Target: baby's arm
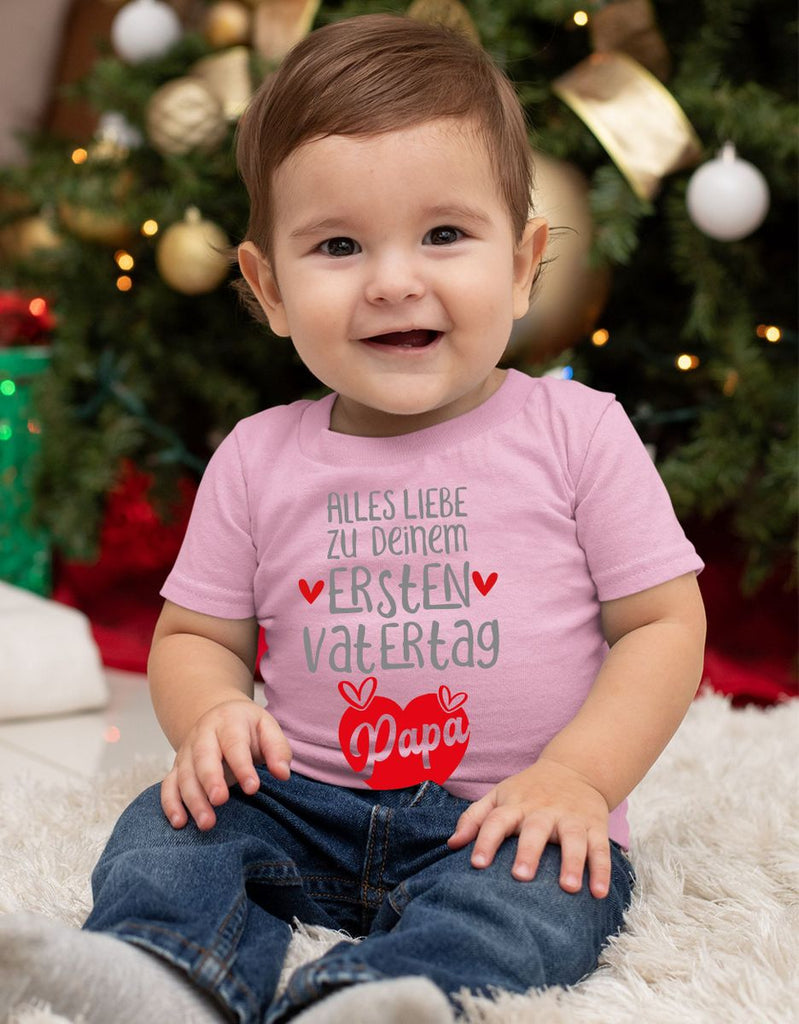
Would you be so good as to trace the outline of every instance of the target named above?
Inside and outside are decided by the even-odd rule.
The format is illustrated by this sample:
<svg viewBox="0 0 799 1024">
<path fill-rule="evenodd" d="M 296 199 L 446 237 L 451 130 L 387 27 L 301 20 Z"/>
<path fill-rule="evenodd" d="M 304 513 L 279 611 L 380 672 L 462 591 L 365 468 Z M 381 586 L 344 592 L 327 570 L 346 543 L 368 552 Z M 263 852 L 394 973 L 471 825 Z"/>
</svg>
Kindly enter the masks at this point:
<svg viewBox="0 0 799 1024">
<path fill-rule="evenodd" d="M 257 624 L 254 619 L 231 620 L 200 614 L 166 601 L 156 627 L 147 666 L 154 709 L 163 730 L 176 752 L 174 765 L 162 783 L 161 800 L 165 814 L 176 829 L 188 823 L 187 810 L 200 829 L 211 829 L 217 820 L 213 809 L 228 800 L 228 785 L 235 781 L 248 793 L 256 792 L 260 783 L 253 764 L 264 762 L 275 777 L 287 779 L 292 752 L 274 717 L 253 702 L 254 672 L 257 644 Z"/>
<path fill-rule="evenodd" d="M 521 880 L 533 878 L 546 842 L 558 842 L 562 847 L 560 885 L 569 892 L 581 888 L 583 869 L 588 860 L 591 892 L 599 898 L 608 894 L 610 867 L 607 830 L 608 813 L 630 793 L 661 753 L 687 711 L 701 678 L 705 631 L 704 609 L 694 573 L 628 597 L 602 603 L 602 624 L 610 651 L 584 704 L 574 719 L 549 742 L 534 765 L 498 785 L 464 812 L 449 845 L 458 849 L 475 839 L 472 862 L 477 868 L 489 865 L 502 841 L 513 834 L 520 835 L 512 874 Z"/>
</svg>

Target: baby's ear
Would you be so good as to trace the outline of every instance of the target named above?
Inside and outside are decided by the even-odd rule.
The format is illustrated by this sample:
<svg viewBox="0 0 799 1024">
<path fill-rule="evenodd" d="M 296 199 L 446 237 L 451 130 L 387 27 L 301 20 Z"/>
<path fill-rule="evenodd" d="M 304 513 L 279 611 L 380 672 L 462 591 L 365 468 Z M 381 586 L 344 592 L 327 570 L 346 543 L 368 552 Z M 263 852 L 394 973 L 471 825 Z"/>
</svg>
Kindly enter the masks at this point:
<svg viewBox="0 0 799 1024">
<path fill-rule="evenodd" d="M 525 315 L 529 308 L 531 290 L 545 250 L 548 234 L 548 222 L 542 218 L 533 218 L 527 222 L 523 235 L 514 255 L 513 310 L 513 319 L 519 319 Z"/>
<path fill-rule="evenodd" d="M 279 336 L 288 337 L 290 333 L 284 307 L 274 273 L 270 263 L 253 242 L 245 241 L 238 248 L 238 261 L 242 274 L 266 315 L 273 333 Z"/>
</svg>

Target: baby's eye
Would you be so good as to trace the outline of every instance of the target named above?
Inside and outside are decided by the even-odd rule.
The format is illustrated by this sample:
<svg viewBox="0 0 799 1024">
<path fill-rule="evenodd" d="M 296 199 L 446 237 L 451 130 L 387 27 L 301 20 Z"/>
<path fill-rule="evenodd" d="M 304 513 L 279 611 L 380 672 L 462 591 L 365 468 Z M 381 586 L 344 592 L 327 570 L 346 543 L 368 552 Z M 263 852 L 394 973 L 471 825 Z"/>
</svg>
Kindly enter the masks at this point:
<svg viewBox="0 0 799 1024">
<path fill-rule="evenodd" d="M 463 237 L 462 233 L 459 229 L 449 226 L 440 226 L 430 230 L 425 236 L 423 240 L 423 244 L 440 245 L 450 245 Z"/>
<path fill-rule="evenodd" d="M 334 237 L 321 243 L 318 249 L 326 255 L 333 257 L 345 257 L 353 255 L 360 252 L 360 245 L 354 240 L 347 237 Z"/>
</svg>

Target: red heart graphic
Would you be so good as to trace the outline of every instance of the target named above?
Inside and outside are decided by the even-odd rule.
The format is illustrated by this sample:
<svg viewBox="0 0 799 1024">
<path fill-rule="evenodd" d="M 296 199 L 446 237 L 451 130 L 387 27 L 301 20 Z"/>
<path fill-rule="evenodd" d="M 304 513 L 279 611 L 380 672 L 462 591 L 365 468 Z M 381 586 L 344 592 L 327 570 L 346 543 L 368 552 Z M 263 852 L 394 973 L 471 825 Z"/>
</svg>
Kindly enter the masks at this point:
<svg viewBox="0 0 799 1024">
<path fill-rule="evenodd" d="M 311 587 L 305 579 L 300 579 L 298 582 L 299 589 L 302 595 L 309 604 L 313 604 L 324 588 L 324 580 L 319 580 Z"/>
<path fill-rule="evenodd" d="M 492 572 L 485 580 L 479 572 L 475 571 L 472 574 L 472 579 L 476 587 L 482 596 L 486 596 L 496 583 L 498 578 L 497 572 Z"/>
<path fill-rule="evenodd" d="M 439 700 L 444 710 L 450 712 L 455 710 L 467 701 L 468 696 L 464 691 L 453 695 L 447 686 L 441 686 L 439 690 Z"/>
<path fill-rule="evenodd" d="M 374 677 L 366 677 L 358 688 L 352 683 L 346 680 L 340 682 L 338 686 L 339 691 L 346 701 L 353 707 L 362 710 L 366 709 L 374 696 L 377 686 L 377 679 Z"/>
<path fill-rule="evenodd" d="M 339 727 L 339 739 L 344 756 L 352 769 L 373 789 L 396 789 L 416 785 L 429 779 L 442 785 L 454 772 L 465 753 L 469 740 L 469 719 L 461 707 L 469 697 L 464 693 L 453 694 L 443 685 L 437 693 L 423 694 L 410 701 L 405 708 L 388 698 L 376 695 L 377 680 L 369 676 L 358 688 L 348 681 L 339 682 L 339 691 L 350 706 L 342 716 Z"/>
</svg>

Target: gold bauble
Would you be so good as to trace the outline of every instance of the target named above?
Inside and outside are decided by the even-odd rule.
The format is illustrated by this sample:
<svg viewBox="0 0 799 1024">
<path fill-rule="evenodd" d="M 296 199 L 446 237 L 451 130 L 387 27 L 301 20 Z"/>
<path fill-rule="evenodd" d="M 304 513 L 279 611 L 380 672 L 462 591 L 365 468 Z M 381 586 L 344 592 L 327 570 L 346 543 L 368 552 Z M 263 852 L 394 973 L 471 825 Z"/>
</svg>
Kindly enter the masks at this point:
<svg viewBox="0 0 799 1024">
<path fill-rule="evenodd" d="M 7 257 L 20 260 L 28 260 L 37 255 L 53 252 L 61 247 L 63 239 L 54 229 L 47 218 L 39 214 L 25 217 L 8 225 L 0 230 L 0 251 Z"/>
<path fill-rule="evenodd" d="M 104 193 L 105 186 L 99 188 L 96 181 L 86 181 L 86 195 L 98 196 L 103 195 L 104 207 L 61 201 L 58 206 L 58 214 L 61 221 L 68 231 L 85 241 L 117 246 L 126 244 L 134 234 L 134 228 L 117 212 L 106 212 L 107 206 L 113 201 L 122 202 L 130 191 L 134 180 L 133 174 L 127 170 L 122 170 L 110 188 L 110 196 Z"/>
<path fill-rule="evenodd" d="M 546 264 L 533 291 L 529 312 L 514 324 L 509 351 L 514 356 L 521 355 L 534 362 L 543 362 L 580 341 L 593 329 L 605 305 L 610 287 L 610 269 L 591 266 L 589 257 L 594 227 L 588 199 L 588 182 L 576 167 L 536 151 L 534 155 L 535 183 L 532 196 L 534 215 L 547 219 L 550 229 L 550 237 L 545 255 Z"/>
<path fill-rule="evenodd" d="M 114 214 L 102 214 L 88 207 L 82 207 L 63 202 L 59 206 L 59 215 L 66 228 L 73 234 L 86 241 L 116 246 L 124 244 L 129 241 L 133 233 L 131 226 L 120 217 Z"/>
<path fill-rule="evenodd" d="M 236 46 L 222 52 L 203 58 L 194 64 L 190 71 L 192 76 L 200 79 L 221 104 L 227 121 L 235 121 L 242 115 L 252 96 L 253 90 L 252 77 L 250 71 L 250 50 L 245 46 Z"/>
<path fill-rule="evenodd" d="M 189 207 L 183 221 L 173 224 L 163 232 L 156 249 L 156 264 L 161 277 L 173 289 L 187 295 L 196 295 L 213 291 L 227 276 L 230 265 L 228 254 L 229 241 L 224 231 L 214 222 L 204 219 L 197 208 Z"/>
<path fill-rule="evenodd" d="M 250 37 L 252 22 L 251 12 L 238 0 L 219 0 L 209 8 L 205 17 L 203 27 L 203 34 L 211 46 L 220 49 L 247 43 Z"/>
<path fill-rule="evenodd" d="M 186 76 L 169 81 L 154 92 L 147 106 L 146 117 L 147 133 L 154 147 L 163 155 L 184 155 L 193 150 L 209 151 L 216 147 L 226 135 L 227 128 L 224 111 L 221 103 L 200 79 Z"/>
</svg>

